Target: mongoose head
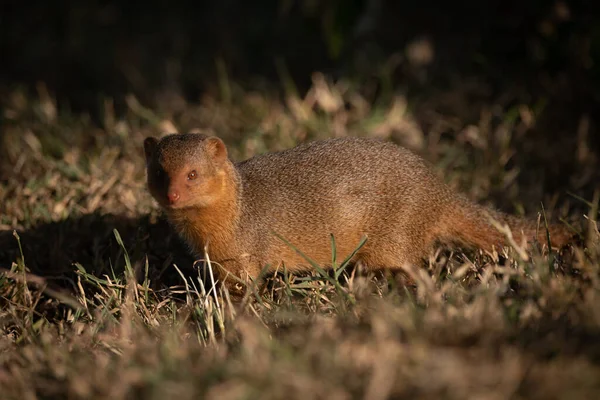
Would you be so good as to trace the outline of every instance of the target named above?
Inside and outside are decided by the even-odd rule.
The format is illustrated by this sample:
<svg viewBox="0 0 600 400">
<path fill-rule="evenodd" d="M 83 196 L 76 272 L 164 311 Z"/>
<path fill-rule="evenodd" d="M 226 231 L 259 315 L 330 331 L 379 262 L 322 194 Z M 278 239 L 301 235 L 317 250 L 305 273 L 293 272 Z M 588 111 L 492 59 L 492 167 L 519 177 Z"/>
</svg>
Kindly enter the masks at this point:
<svg viewBox="0 0 600 400">
<path fill-rule="evenodd" d="M 147 183 L 150 194 L 163 207 L 170 209 L 177 209 L 193 207 L 205 207 L 217 200 L 225 185 L 226 167 L 229 162 L 225 145 L 219 138 L 202 134 L 172 134 L 159 139 L 149 137 L 145 139 L 144 144 L 147 172 Z"/>
</svg>

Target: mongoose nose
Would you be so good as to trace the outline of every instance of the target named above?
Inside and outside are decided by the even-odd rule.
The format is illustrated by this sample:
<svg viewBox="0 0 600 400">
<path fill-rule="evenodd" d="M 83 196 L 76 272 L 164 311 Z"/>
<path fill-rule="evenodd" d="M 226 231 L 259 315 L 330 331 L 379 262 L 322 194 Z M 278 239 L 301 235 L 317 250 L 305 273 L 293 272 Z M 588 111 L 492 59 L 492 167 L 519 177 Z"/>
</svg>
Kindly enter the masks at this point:
<svg viewBox="0 0 600 400">
<path fill-rule="evenodd" d="M 177 192 L 169 192 L 167 195 L 168 199 L 170 203 L 170 204 L 174 204 L 179 200 L 180 196 Z"/>
</svg>

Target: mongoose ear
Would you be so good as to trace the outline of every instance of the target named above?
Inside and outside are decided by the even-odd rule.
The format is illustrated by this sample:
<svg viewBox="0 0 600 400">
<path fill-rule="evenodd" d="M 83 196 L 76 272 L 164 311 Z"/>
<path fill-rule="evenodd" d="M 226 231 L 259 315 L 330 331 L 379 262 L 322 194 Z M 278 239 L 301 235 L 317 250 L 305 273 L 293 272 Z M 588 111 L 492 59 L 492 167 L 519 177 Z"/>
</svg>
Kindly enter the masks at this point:
<svg viewBox="0 0 600 400">
<path fill-rule="evenodd" d="M 206 139 L 206 147 L 208 154 L 210 154 L 213 160 L 218 163 L 221 163 L 227 160 L 228 153 L 226 147 L 224 143 L 220 138 L 212 136 Z"/>
<path fill-rule="evenodd" d="M 157 139 L 153 137 L 147 137 L 144 141 L 144 148 L 146 160 L 148 163 L 152 157 L 154 153 L 154 151 L 158 143 Z"/>
</svg>

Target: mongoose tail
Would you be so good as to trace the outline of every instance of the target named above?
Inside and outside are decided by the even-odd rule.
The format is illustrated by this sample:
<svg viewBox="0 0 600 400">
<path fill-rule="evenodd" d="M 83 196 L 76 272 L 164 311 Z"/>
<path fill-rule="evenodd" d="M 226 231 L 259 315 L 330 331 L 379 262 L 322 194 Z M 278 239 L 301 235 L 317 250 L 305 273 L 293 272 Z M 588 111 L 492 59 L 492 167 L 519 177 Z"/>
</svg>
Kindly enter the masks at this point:
<svg viewBox="0 0 600 400">
<path fill-rule="evenodd" d="M 462 199 L 460 209 L 455 210 L 445 218 L 445 230 L 442 234 L 444 241 L 454 242 L 491 251 L 495 248 L 497 250 L 505 246 L 510 246 L 505 234 L 495 227 L 490 219 L 497 221 L 500 225 L 507 225 L 511 232 L 515 243 L 519 245 L 525 240 L 528 249 L 533 242 L 537 241 L 542 245 L 547 245 L 549 236 L 552 249 L 558 250 L 572 242 L 575 235 L 565 226 L 558 224 L 548 224 L 548 231 L 543 222 L 539 224 L 535 221 L 510 215 L 475 204 Z"/>
</svg>

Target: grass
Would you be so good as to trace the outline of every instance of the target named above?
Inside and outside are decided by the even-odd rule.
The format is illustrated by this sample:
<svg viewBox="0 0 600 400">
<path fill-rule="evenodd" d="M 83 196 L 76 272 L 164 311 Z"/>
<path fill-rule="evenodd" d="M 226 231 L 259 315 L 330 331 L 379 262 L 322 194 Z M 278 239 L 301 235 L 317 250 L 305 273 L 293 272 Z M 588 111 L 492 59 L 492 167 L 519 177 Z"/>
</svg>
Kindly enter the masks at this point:
<svg viewBox="0 0 600 400">
<path fill-rule="evenodd" d="M 104 126 L 96 127 L 86 117 L 59 110 L 43 89 L 37 98 L 15 91 L 5 104 L 0 190 L 0 388 L 2 399 L 68 398 L 209 398 L 328 398 L 516 399 L 595 398 L 600 392 L 600 237 L 596 221 L 600 193 L 593 173 L 598 155 L 589 149 L 569 178 L 577 198 L 546 193 L 527 152 L 547 148 L 536 129 L 550 117 L 533 104 L 505 105 L 483 100 L 478 114 L 456 112 L 468 94 L 460 91 L 414 103 L 400 96 L 374 101 L 346 82 L 332 83 L 316 73 L 313 87 L 303 98 L 291 92 L 282 98 L 249 92 L 223 81 L 224 99 L 208 97 L 178 114 L 146 109 L 130 96 L 128 115 L 119 121 L 106 100 Z M 451 185 L 464 191 L 474 200 L 495 204 L 518 214 L 540 214 L 541 230 L 546 220 L 562 218 L 582 234 L 584 246 L 559 254 L 549 254 L 542 243 L 524 256 L 517 243 L 499 254 L 463 253 L 440 247 L 425 260 L 425 265 L 394 276 L 387 274 L 374 275 L 349 265 L 343 254 L 337 254 L 332 237 L 332 259 L 337 268 L 329 273 L 315 264 L 313 273 L 294 276 L 283 270 L 270 277 L 264 289 L 253 288 L 241 304 L 234 307 L 226 293 L 214 291 L 209 268 L 199 268 L 159 214 L 145 188 L 142 138 L 173 130 L 201 129 L 222 136 L 230 146 L 232 158 L 241 159 L 261 152 L 286 148 L 307 139 L 347 135 L 372 135 L 396 140 L 427 156 Z M 441 111 L 444 100 L 458 108 Z"/>
</svg>

